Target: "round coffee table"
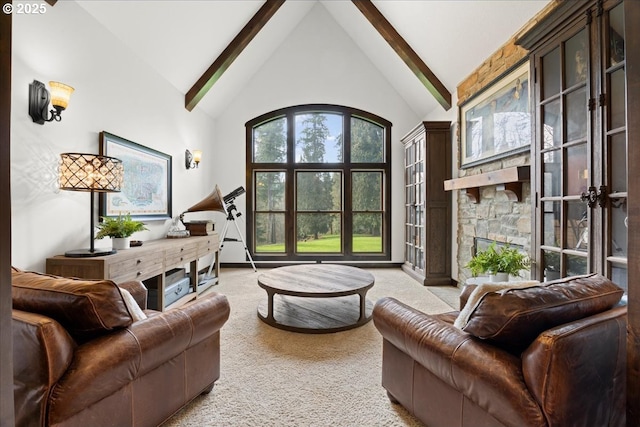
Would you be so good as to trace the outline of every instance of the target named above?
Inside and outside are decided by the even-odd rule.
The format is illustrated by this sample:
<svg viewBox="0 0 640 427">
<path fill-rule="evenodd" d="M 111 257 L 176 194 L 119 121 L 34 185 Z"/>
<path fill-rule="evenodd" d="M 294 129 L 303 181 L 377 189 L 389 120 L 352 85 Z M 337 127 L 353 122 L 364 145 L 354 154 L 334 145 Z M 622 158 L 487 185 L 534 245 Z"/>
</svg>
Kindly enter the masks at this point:
<svg viewBox="0 0 640 427">
<path fill-rule="evenodd" d="M 374 276 L 368 272 L 354 267 L 332 264 L 304 264 L 275 268 L 258 276 L 258 283 L 267 293 L 267 299 L 258 306 L 258 317 L 266 323 L 274 327 L 290 331 L 308 333 L 332 333 L 359 327 L 371 320 L 373 304 L 366 299 L 366 293 L 374 284 Z"/>
</svg>

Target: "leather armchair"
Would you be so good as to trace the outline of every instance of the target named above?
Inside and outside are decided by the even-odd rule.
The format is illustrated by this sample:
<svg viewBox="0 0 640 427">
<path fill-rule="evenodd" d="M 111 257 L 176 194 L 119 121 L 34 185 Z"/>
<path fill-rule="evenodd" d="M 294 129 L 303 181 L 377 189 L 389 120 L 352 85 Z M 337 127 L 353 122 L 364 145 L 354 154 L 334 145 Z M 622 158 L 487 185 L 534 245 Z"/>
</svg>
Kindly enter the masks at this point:
<svg viewBox="0 0 640 427">
<path fill-rule="evenodd" d="M 89 296 L 91 309 L 101 308 L 112 312 L 98 314 L 104 330 L 78 333 L 78 319 L 73 320 L 73 327 L 68 325 L 69 320 L 47 306 L 47 302 L 65 304 L 59 296 L 51 296 L 48 287 L 53 282 L 64 285 L 64 298 L 77 298 L 65 309 L 81 310 L 87 295 L 67 294 L 71 286 L 87 288 L 89 282 L 15 271 L 13 279 L 14 285 L 13 333 L 14 353 L 14 390 L 16 422 L 20 426 L 155 426 L 162 423 L 198 395 L 209 392 L 220 375 L 220 329 L 228 318 L 230 310 L 226 297 L 212 292 L 181 307 L 163 312 L 145 310 L 146 318 L 135 321 L 127 317 L 127 308 L 118 301 L 110 301 L 100 289 Z M 121 284 L 145 309 L 146 289 L 140 281 Z M 112 282 L 95 281 L 90 286 L 108 290 L 110 297 L 121 293 Z M 33 297 L 34 289 L 42 295 Z M 113 311 L 121 318 L 114 320 Z M 27 304 L 33 311 L 25 310 Z"/>
<path fill-rule="evenodd" d="M 476 336 L 478 329 L 467 331 L 453 326 L 459 312 L 429 315 L 391 298 L 380 299 L 374 307 L 373 320 L 383 338 L 382 384 L 392 402 L 399 403 L 430 427 L 483 426 L 523 427 L 528 426 L 625 426 L 626 307 L 615 303 L 623 293 L 621 289 L 614 298 L 615 286 L 602 276 L 592 275 L 586 277 L 566 279 L 530 288 L 510 291 L 498 296 L 490 295 L 484 299 L 493 300 L 495 307 L 478 305 L 474 313 L 483 319 L 477 327 L 486 328 L 495 322 L 495 310 L 506 313 L 510 323 L 518 314 L 508 308 L 520 305 L 518 313 L 536 311 L 535 306 L 545 306 L 517 326 L 525 337 L 527 328 L 542 328 L 524 348 L 515 349 L 496 337 Z M 555 326 L 554 320 L 572 314 L 578 318 Z M 474 289 L 466 287 L 461 296 L 461 308 Z M 593 301 L 607 292 L 607 301 L 600 305 Z M 510 328 L 509 324 L 501 324 L 500 332 Z M 550 295 L 563 294 L 551 302 Z"/>
</svg>

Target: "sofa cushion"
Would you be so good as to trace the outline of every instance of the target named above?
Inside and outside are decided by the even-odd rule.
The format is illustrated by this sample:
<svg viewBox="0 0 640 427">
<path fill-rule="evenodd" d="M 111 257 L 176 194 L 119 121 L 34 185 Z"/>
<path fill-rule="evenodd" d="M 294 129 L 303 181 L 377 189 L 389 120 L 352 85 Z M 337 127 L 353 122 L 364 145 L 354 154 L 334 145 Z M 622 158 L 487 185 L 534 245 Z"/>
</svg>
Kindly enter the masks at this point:
<svg viewBox="0 0 640 427">
<path fill-rule="evenodd" d="M 518 353 L 525 349 L 540 333 L 552 327 L 593 315 L 606 310 L 618 303 L 624 293 L 622 289 L 606 278 L 597 274 L 570 277 L 536 286 L 522 289 L 510 289 L 499 292 L 491 292 L 484 295 L 470 315 L 462 330 L 479 338 L 490 340 L 510 351 Z"/>
<path fill-rule="evenodd" d="M 37 313 L 50 317 L 59 322 L 70 334 L 73 338 L 81 342 L 96 336 L 131 325 L 133 319 L 127 308 L 119 288 L 114 282 L 107 280 L 86 280 L 61 277 L 32 272 L 23 271 L 13 268 L 12 273 L 12 296 L 14 309 Z"/>
</svg>

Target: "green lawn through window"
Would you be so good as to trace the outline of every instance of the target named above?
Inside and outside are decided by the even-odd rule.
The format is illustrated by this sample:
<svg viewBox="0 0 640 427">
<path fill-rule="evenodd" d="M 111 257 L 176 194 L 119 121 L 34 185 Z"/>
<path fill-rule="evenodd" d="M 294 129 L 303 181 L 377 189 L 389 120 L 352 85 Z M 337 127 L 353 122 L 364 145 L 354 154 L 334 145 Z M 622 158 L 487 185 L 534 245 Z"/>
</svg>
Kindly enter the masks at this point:
<svg viewBox="0 0 640 427">
<path fill-rule="evenodd" d="M 297 242 L 297 252 L 302 253 L 341 253 L 341 246 L 340 235 L 323 235 L 318 239 L 309 239 Z M 357 235 L 353 239 L 353 252 L 361 252 L 378 253 L 382 252 L 382 238 L 379 236 Z M 261 245 L 256 247 L 256 252 L 263 253 L 281 253 L 285 252 L 284 244 L 271 244 L 267 245 Z"/>
</svg>

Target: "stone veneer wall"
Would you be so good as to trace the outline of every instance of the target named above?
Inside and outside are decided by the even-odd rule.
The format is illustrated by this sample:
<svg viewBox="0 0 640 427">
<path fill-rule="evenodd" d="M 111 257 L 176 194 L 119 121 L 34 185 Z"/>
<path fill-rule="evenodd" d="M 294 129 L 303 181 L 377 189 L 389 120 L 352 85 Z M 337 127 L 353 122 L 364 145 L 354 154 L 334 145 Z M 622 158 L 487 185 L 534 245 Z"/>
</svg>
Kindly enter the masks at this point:
<svg viewBox="0 0 640 427">
<path fill-rule="evenodd" d="M 458 203 L 457 215 L 458 219 L 457 239 L 458 247 L 457 259 L 459 275 L 458 283 L 462 284 L 472 275 L 466 266 L 473 254 L 475 237 L 522 245 L 526 251 L 530 252 L 533 213 L 530 182 L 525 182 L 522 189 L 522 200 L 518 202 L 509 201 L 503 191 L 497 191 L 495 186 L 480 187 L 480 203 L 474 203 L 460 190 L 455 191 Z M 548 5 L 460 84 L 457 89 L 458 107 L 475 94 L 527 57 L 528 52 L 514 43 L 520 34 L 526 31 L 554 8 L 558 0 Z M 477 166 L 459 170 L 459 177 L 474 175 L 516 166 L 530 165 L 530 153 L 526 152 L 500 159 Z M 523 276 L 529 278 L 529 272 L 523 272 Z M 458 148 L 460 144 L 458 132 Z"/>
</svg>

